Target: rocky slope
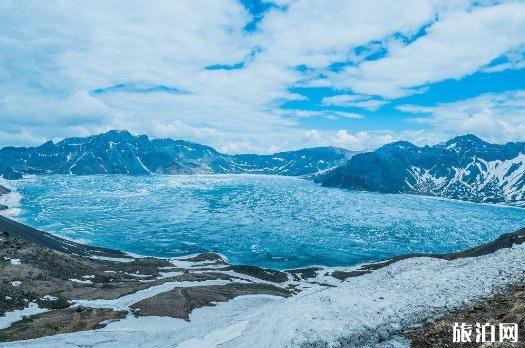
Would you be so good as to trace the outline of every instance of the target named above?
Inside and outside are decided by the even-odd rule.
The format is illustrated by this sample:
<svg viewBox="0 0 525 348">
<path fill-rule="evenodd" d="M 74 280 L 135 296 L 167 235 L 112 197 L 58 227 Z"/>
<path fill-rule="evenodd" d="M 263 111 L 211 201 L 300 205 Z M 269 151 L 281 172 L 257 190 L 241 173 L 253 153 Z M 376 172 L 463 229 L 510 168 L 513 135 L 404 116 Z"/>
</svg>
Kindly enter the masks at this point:
<svg viewBox="0 0 525 348">
<path fill-rule="evenodd" d="M 210 147 L 180 140 L 164 139 L 149 139 L 146 135 L 135 136 L 126 131 L 110 131 L 103 134 L 81 138 L 68 138 L 55 144 L 51 141 L 37 147 L 7 147 L 0 150 L 0 171 L 14 179 L 18 172 L 42 174 L 78 174 L 82 175 L 97 174 L 146 174 L 150 173 L 163 174 L 226 173 L 253 173 L 298 176 L 312 174 L 344 163 L 353 153 L 344 149 L 329 147 L 305 149 L 268 155 L 230 155 L 221 153 Z"/>
<path fill-rule="evenodd" d="M 493 297 L 462 308 L 444 316 L 444 317 L 403 334 L 411 340 L 410 346 L 414 348 L 420 348 L 433 347 L 437 348 L 472 347 L 472 348 L 493 346 L 500 347 L 523 347 L 523 337 L 525 337 L 525 285 L 521 284 L 511 287 Z M 499 323 L 514 323 L 518 324 L 518 338 L 519 342 L 513 343 L 507 341 L 499 345 L 497 343 L 493 345 L 486 343 L 475 342 L 476 333 L 475 329 L 478 322 L 482 325 L 488 323 L 494 326 L 498 332 L 494 332 L 494 339 L 496 343 L 499 338 Z M 473 342 L 460 344 L 452 342 L 454 323 L 464 323 L 473 327 L 474 331 L 472 336 Z M 489 329 L 486 336 L 489 340 L 491 336 Z"/>
<path fill-rule="evenodd" d="M 318 182 L 325 186 L 389 193 L 408 193 L 435 196 L 479 202 L 504 203 L 525 206 L 525 143 L 508 143 L 504 145 L 489 144 L 473 135 L 465 135 L 453 139 L 447 142 L 433 146 L 418 147 L 408 142 L 397 142 L 386 145 L 373 152 L 355 155 L 346 164 L 335 169 L 318 178 Z"/>
</svg>

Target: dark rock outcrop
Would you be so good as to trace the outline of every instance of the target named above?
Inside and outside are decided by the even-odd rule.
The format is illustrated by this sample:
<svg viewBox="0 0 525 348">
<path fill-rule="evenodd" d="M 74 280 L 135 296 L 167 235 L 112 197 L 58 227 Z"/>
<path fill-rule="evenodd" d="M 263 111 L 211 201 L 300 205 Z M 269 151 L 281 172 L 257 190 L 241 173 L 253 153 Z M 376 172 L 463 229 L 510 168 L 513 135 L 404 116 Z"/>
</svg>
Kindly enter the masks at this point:
<svg viewBox="0 0 525 348">
<path fill-rule="evenodd" d="M 0 196 L 7 194 L 11 192 L 11 190 L 7 188 L 0 185 Z M 0 204 L 0 211 L 5 210 L 6 210 L 10 207 L 6 206 L 8 205 Z"/>
<path fill-rule="evenodd" d="M 90 308 L 80 311 L 71 308 L 67 308 L 34 315 L 16 323 L 0 333 L 0 342 L 34 339 L 47 336 L 97 329 L 105 327 L 108 321 L 122 319 L 127 315 L 127 311 L 115 311 L 109 308 L 97 309 Z"/>
<path fill-rule="evenodd" d="M 0 185 L 0 195 L 2 195 L 7 194 L 11 192 L 11 190 L 5 187 Z"/>
<path fill-rule="evenodd" d="M 23 178 L 22 173 L 21 173 L 10 168 L 9 168 L 5 170 L 2 176 L 2 177 L 7 180 L 18 180 Z"/>
</svg>

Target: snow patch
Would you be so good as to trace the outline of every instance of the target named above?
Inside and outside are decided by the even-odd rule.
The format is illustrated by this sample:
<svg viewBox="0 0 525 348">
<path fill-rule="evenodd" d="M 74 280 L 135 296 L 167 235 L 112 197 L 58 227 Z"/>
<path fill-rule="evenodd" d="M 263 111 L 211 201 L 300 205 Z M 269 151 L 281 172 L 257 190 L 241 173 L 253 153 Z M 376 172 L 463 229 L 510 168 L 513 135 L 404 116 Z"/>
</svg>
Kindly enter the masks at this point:
<svg viewBox="0 0 525 348">
<path fill-rule="evenodd" d="M 240 336 L 246 327 L 247 323 L 246 321 L 241 321 L 243 322 L 236 323 L 223 329 L 213 331 L 206 335 L 202 338 L 195 338 L 185 341 L 181 343 L 176 347 L 180 348 L 190 348 L 213 347 L 217 347 L 218 345 L 226 343 Z"/>
<path fill-rule="evenodd" d="M 69 279 L 69 280 L 76 283 L 85 284 L 93 284 L 93 281 L 88 279 L 84 280 L 72 278 Z"/>
<path fill-rule="evenodd" d="M 48 295 L 46 295 L 42 297 L 41 300 L 50 301 L 54 301 L 58 300 L 58 298 L 54 296 Z"/>
<path fill-rule="evenodd" d="M 102 256 L 92 255 L 88 257 L 96 260 L 110 261 L 115 262 L 129 263 L 134 261 L 134 259 L 130 258 L 122 258 L 108 257 Z"/>
<path fill-rule="evenodd" d="M 140 301 L 171 290 L 176 288 L 193 286 L 198 285 L 198 286 L 215 285 L 224 285 L 229 283 L 229 281 L 221 280 L 206 280 L 208 281 L 194 282 L 187 281 L 183 282 L 167 282 L 157 286 L 153 286 L 149 288 L 138 291 L 132 294 L 126 295 L 116 299 L 108 300 L 103 299 L 93 300 L 77 300 L 71 301 L 77 306 L 81 305 L 85 307 L 98 308 L 111 308 L 115 310 L 128 310 L 131 305 Z"/>
<path fill-rule="evenodd" d="M 523 266 L 525 262 L 525 243 L 481 257 L 460 259 L 452 261 L 424 257 L 403 260 L 367 274 L 337 283 L 337 287 L 323 287 L 313 284 L 298 295 L 287 298 L 255 296 L 242 296 L 214 307 L 205 307 L 192 311 L 189 322 L 174 318 L 140 317 L 129 316 L 121 321 L 109 323 L 107 327 L 99 330 L 49 337 L 12 344 L 19 347 L 46 345 L 64 347 L 73 342 L 78 345 L 103 345 L 109 342 L 129 347 L 152 346 L 191 346 L 250 347 L 282 347 L 316 343 L 320 346 L 336 346 L 342 341 L 351 346 L 381 346 L 381 342 L 397 340 L 398 334 L 408 328 L 494 294 L 509 285 L 525 281 Z M 194 282 L 165 283 L 115 300 L 76 301 L 76 305 L 122 309 L 127 309 L 131 304 L 178 286 L 193 286 Z M 197 282 L 198 286 L 228 283 L 224 281 Z"/>
<path fill-rule="evenodd" d="M 4 257 L 4 260 L 9 261 L 11 265 L 20 265 L 21 263 L 20 259 L 19 259 Z"/>
<path fill-rule="evenodd" d="M 23 319 L 24 317 L 41 313 L 48 311 L 47 309 L 39 308 L 38 303 L 31 302 L 27 308 L 20 310 L 16 310 L 9 312 L 5 313 L 4 316 L 0 317 L 0 329 L 4 329 L 7 328 L 16 322 Z"/>
<path fill-rule="evenodd" d="M 14 218 L 19 215 L 21 211 L 20 207 L 21 195 L 17 192 L 14 187 L 5 181 L 8 181 L 0 177 L 0 185 L 11 189 L 11 192 L 6 194 L 0 195 L 0 205 L 4 205 L 9 208 L 5 210 L 0 210 L 0 215 L 10 218 Z"/>
</svg>

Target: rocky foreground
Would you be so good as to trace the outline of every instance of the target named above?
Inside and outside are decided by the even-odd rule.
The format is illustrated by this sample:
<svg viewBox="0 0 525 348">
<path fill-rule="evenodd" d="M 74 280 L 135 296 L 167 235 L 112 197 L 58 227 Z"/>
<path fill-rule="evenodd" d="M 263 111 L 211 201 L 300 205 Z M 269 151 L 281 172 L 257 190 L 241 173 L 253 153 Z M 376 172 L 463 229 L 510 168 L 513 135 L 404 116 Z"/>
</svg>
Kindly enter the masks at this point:
<svg viewBox="0 0 525 348">
<path fill-rule="evenodd" d="M 130 346 L 163 346 L 167 345 L 196 346 L 237 346 L 272 347 L 288 346 L 325 347 L 330 343 L 340 347 L 375 346 L 454 347 L 451 343 L 452 322 L 516 322 L 522 326 L 525 315 L 523 292 L 525 266 L 522 243 L 525 239 L 525 229 L 502 236 L 493 242 L 458 253 L 438 255 L 408 255 L 384 262 L 351 269 L 331 269 L 318 267 L 281 271 L 238 265 L 231 265 L 220 255 L 209 253 L 174 259 L 137 258 L 115 250 L 92 247 L 68 241 L 0 216 L 0 342 L 16 346 L 108 346 L 119 344 Z"/>
<path fill-rule="evenodd" d="M 194 309 L 227 301 L 239 296 L 250 295 L 267 295 L 287 297 L 297 293 L 309 283 L 310 278 L 315 285 L 334 286 L 330 284 L 319 284 L 314 279 L 319 268 L 289 270 L 285 272 L 242 265 L 230 265 L 218 254 L 206 253 L 180 259 L 136 258 L 115 250 L 92 247 L 65 240 L 0 216 L 0 342 L 24 340 L 65 333 L 103 328 L 109 321 L 123 319 L 126 315 L 171 317 L 187 320 Z M 130 297 L 120 310 L 109 308 L 91 308 L 88 301 L 124 299 Z M 333 280 L 338 282 L 353 274 L 342 271 L 333 271 Z"/>
</svg>

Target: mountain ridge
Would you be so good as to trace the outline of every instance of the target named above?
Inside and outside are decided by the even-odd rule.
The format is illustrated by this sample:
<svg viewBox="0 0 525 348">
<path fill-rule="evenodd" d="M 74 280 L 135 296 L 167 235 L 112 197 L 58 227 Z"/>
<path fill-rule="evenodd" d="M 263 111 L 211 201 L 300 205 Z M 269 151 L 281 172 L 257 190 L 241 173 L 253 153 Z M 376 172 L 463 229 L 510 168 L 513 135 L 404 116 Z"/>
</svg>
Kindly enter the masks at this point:
<svg viewBox="0 0 525 348">
<path fill-rule="evenodd" d="M 345 164 L 317 178 L 316 181 L 325 186 L 388 193 L 405 193 L 426 195 L 477 202 L 498 203 L 525 206 L 525 143 L 511 142 L 501 145 L 489 143 L 470 133 L 437 145 L 420 147 L 408 142 L 398 142 L 387 144 L 374 151 L 355 155 Z"/>
<path fill-rule="evenodd" d="M 147 174 L 214 174 L 236 173 L 273 174 L 295 176 L 310 175 L 344 163 L 354 152 L 334 147 L 321 147 L 282 152 L 269 155 L 246 154 L 232 155 L 222 153 L 211 147 L 183 140 L 163 139 L 151 139 L 145 135 L 134 135 L 124 130 L 112 130 L 105 133 L 83 137 L 73 137 L 64 139 L 56 143 L 49 141 L 35 147 L 5 147 L 0 150 L 0 172 L 17 179 L 17 173 L 42 174 L 75 174 L 79 175 L 102 174 L 130 174 L 134 175 Z"/>
</svg>

